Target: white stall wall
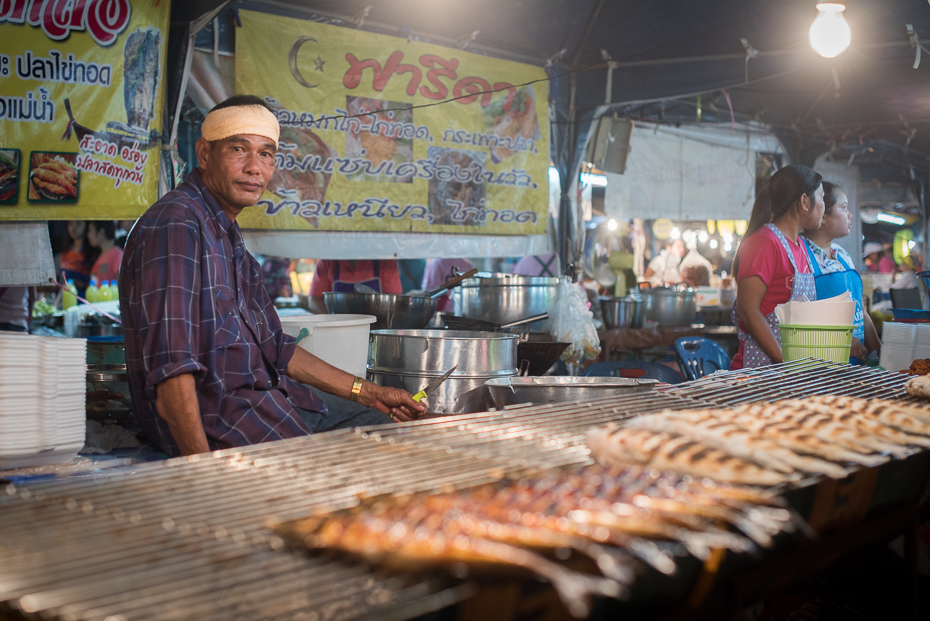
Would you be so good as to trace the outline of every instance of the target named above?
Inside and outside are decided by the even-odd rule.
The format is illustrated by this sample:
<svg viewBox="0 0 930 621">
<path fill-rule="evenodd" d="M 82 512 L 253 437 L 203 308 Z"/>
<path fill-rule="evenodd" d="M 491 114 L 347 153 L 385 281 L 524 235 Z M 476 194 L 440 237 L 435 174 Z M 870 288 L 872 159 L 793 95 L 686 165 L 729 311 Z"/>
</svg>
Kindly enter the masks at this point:
<svg viewBox="0 0 930 621">
<path fill-rule="evenodd" d="M 20 286 L 47 285 L 50 278 L 56 277 L 49 237 L 48 226 L 46 221 L 26 222 L 14 222 L 0 223 L 0 286 Z"/>
<path fill-rule="evenodd" d="M 306 258 L 340 260 L 364 259 L 369 260 L 382 259 L 512 257 L 542 254 L 553 252 L 550 235 L 520 236 L 493 236 L 404 233 L 327 232 L 313 233 L 306 232 L 243 230 L 242 234 L 248 250 L 253 253 L 290 258 Z M 550 221 L 550 232 L 554 228 Z"/>
<path fill-rule="evenodd" d="M 849 211 L 852 216 L 852 229 L 849 235 L 835 241 L 849 252 L 857 269 L 864 270 L 864 265 L 862 259 L 862 224 L 859 207 L 859 166 L 847 166 L 845 162 L 834 162 L 824 161 L 816 165 L 815 170 L 821 174 L 825 180 L 836 184 L 846 193 L 849 203 Z"/>
<path fill-rule="evenodd" d="M 626 170 L 622 175 L 609 173 L 605 197 L 605 210 L 608 216 L 620 219 L 665 217 L 673 220 L 748 219 L 755 194 L 756 152 L 785 153 L 778 140 L 761 125 L 738 125 L 733 129 L 728 125 L 691 125 L 680 128 L 639 124 L 634 127 Z"/>
</svg>

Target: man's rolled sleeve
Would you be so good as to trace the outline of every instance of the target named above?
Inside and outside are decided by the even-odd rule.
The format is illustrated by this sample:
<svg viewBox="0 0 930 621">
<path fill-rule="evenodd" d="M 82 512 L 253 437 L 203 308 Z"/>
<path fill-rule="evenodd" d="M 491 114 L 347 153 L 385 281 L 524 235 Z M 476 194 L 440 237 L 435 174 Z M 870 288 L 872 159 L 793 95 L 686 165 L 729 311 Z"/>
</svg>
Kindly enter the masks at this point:
<svg viewBox="0 0 930 621">
<path fill-rule="evenodd" d="M 146 371 L 146 391 L 155 399 L 155 387 L 164 380 L 188 373 L 197 374 L 205 372 L 206 368 L 200 361 L 200 299 L 201 291 L 200 236 L 193 222 L 167 218 L 157 223 L 162 234 L 146 236 L 141 248 L 139 267 L 144 290 L 141 296 L 142 311 L 146 321 L 143 349 Z"/>
</svg>

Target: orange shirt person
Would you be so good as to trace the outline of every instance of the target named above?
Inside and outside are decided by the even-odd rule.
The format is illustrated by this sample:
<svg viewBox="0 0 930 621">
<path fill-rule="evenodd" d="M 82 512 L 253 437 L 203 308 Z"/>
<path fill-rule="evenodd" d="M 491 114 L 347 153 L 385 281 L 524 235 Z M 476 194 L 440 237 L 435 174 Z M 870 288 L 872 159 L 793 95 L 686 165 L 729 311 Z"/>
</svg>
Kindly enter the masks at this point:
<svg viewBox="0 0 930 621">
<path fill-rule="evenodd" d="M 118 276 L 123 254 L 123 250 L 116 245 L 115 240 L 116 227 L 113 221 L 89 221 L 87 228 L 87 240 L 93 246 L 99 249 L 100 253 L 91 270 L 91 278 L 96 278 L 98 285 L 106 281 L 116 280 Z"/>
</svg>

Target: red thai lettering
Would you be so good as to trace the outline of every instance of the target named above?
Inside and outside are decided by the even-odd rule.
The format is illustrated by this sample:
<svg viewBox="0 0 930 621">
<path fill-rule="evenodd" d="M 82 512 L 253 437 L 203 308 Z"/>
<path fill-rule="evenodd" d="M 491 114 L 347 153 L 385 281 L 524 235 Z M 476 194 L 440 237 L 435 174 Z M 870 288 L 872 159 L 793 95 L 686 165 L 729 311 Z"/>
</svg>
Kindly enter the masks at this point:
<svg viewBox="0 0 930 621">
<path fill-rule="evenodd" d="M 0 0 L 0 23 L 5 21 L 13 23 L 22 23 L 26 9 L 28 0 Z"/>
<path fill-rule="evenodd" d="M 102 46 L 107 46 L 113 43 L 119 34 L 128 26 L 131 15 L 131 6 L 128 0 L 88 0 L 85 16 L 85 26 L 95 41 Z"/>
<path fill-rule="evenodd" d="M 27 21 L 30 25 L 37 26 L 41 25 L 41 13 L 45 0 L 31 0 L 31 1 L 27 15 Z"/>
<path fill-rule="evenodd" d="M 448 95 L 448 88 L 438 79 L 442 76 L 457 80 L 457 75 L 456 70 L 459 63 L 458 59 L 446 60 L 439 56 L 431 54 L 426 54 L 419 57 L 419 63 L 429 69 L 426 74 L 427 79 L 436 89 L 432 90 L 425 85 L 420 88 L 420 94 L 427 98 L 440 100 L 445 99 Z"/>
<path fill-rule="evenodd" d="M 511 107 L 516 94 L 516 88 L 511 84 L 502 82 L 494 83 L 493 90 L 498 91 L 504 89 L 508 89 L 508 94 L 502 106 L 504 111 L 509 111 Z M 483 107 L 487 105 L 486 103 L 482 103 Z"/>
<path fill-rule="evenodd" d="M 462 79 L 456 83 L 453 89 L 453 97 L 463 104 L 469 104 L 475 102 L 479 96 L 482 96 L 481 106 L 487 106 L 490 101 L 491 93 L 490 94 L 491 87 L 487 80 L 479 77 L 470 76 Z M 463 93 L 468 93 L 468 96 L 463 97 Z"/>
<path fill-rule="evenodd" d="M 394 74 L 412 74 L 405 89 L 408 96 L 414 96 L 418 91 L 421 96 L 431 99 L 440 100 L 447 98 L 450 89 L 441 79 L 446 78 L 453 81 L 458 79 L 457 70 L 460 62 L 457 58 L 445 59 L 435 54 L 423 54 L 417 60 L 426 70 L 426 78 L 428 85 L 419 86 L 423 75 L 420 68 L 411 64 L 402 64 L 404 53 L 396 49 L 388 58 L 383 67 L 379 60 L 371 59 L 359 60 L 353 53 L 346 53 L 345 57 L 350 66 L 343 78 L 343 85 L 350 90 L 359 87 L 365 70 L 372 69 L 372 89 L 379 92 L 384 91 Z M 509 90 L 502 107 L 506 112 L 510 109 L 516 94 L 516 89 L 512 84 L 504 82 L 495 83 L 493 89 L 486 79 L 474 75 L 457 80 L 452 88 L 453 97 L 462 104 L 471 104 L 479 99 L 483 108 L 490 104 L 495 91 Z M 117 0 L 86 0 L 90 2 L 111 1 Z"/>
<path fill-rule="evenodd" d="M 395 73 L 411 73 L 411 78 L 408 83 L 406 90 L 406 93 L 411 96 L 415 94 L 422 77 L 421 70 L 416 66 L 408 64 L 398 64 L 395 69 Z"/>
<path fill-rule="evenodd" d="M 130 0 L 0 0 L 0 22 L 22 23 L 25 21 L 34 26 L 40 26 L 47 36 L 54 40 L 66 39 L 72 31 L 87 30 L 93 39 L 102 46 L 108 46 L 114 43 L 119 34 L 128 27 L 131 16 L 131 7 Z"/>
<path fill-rule="evenodd" d="M 344 76 L 343 83 L 346 88 L 355 89 L 360 84 L 363 70 L 369 67 L 373 72 L 372 88 L 376 91 L 383 91 L 391 77 L 395 73 L 411 73 L 412 75 L 406 90 L 408 95 L 414 95 L 422 76 L 421 71 L 417 66 L 399 63 L 403 58 L 403 52 L 395 51 L 389 57 L 383 68 L 378 60 L 370 59 L 360 61 L 353 53 L 346 53 L 346 59 L 350 64 L 350 68 Z"/>
<path fill-rule="evenodd" d="M 72 30 L 84 30 L 83 22 L 85 13 L 85 7 L 87 0 L 74 0 L 71 12 L 71 20 L 69 25 Z"/>
<path fill-rule="evenodd" d="M 71 0 L 46 0 L 43 6 L 42 15 L 42 27 L 48 37 L 54 40 L 60 40 L 65 38 L 70 34 L 71 11 L 73 10 L 71 6 Z"/>
</svg>

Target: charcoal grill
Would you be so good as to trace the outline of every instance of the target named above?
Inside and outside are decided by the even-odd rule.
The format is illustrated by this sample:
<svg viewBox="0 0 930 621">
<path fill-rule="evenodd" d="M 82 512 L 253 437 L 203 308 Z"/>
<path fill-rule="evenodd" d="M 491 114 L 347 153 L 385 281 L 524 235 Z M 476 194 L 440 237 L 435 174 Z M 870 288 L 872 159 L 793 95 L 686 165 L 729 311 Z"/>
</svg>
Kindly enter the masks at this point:
<svg viewBox="0 0 930 621">
<path fill-rule="evenodd" d="M 291 551 L 267 526 L 272 523 L 356 505 L 360 498 L 386 493 L 447 491 L 493 482 L 505 475 L 592 462 L 582 437 L 589 427 L 663 409 L 700 408 L 828 393 L 901 400 L 906 376 L 821 361 L 803 360 L 772 367 L 714 375 L 668 390 L 630 396 L 446 417 L 394 426 L 339 431 L 128 468 L 119 473 L 92 479 L 69 479 L 0 488 L 0 610 L 43 619 L 113 621 L 276 619 L 301 620 L 404 619 L 443 607 L 474 594 L 475 587 L 439 577 L 382 573 L 349 561 Z"/>
</svg>

